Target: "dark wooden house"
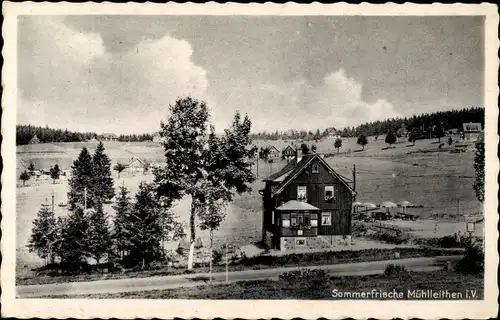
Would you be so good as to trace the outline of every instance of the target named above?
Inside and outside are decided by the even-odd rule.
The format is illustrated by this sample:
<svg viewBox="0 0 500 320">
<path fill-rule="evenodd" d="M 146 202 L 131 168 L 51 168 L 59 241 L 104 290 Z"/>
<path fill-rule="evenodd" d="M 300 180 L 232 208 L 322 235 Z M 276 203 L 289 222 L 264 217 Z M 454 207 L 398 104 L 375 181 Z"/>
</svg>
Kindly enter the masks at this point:
<svg viewBox="0 0 500 320">
<path fill-rule="evenodd" d="M 286 146 L 282 151 L 282 159 L 289 160 L 291 160 L 296 157 L 296 153 L 297 151 L 293 148 L 290 146 Z"/>
<path fill-rule="evenodd" d="M 263 241 L 273 248 L 284 250 L 298 248 L 320 248 L 332 246 L 338 239 L 351 235 L 351 224 L 352 204 L 355 194 L 354 190 L 345 179 L 334 171 L 319 154 L 310 154 L 292 159 L 283 169 L 264 180 L 265 187 L 261 192 L 263 199 L 263 222 L 262 231 Z"/>
</svg>

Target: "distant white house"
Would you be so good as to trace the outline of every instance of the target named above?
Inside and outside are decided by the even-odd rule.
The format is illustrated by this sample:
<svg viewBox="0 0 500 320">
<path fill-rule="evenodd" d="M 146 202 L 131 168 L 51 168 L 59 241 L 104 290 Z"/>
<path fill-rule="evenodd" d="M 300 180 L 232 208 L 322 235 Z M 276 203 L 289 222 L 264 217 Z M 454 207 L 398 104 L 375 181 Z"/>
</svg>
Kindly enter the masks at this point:
<svg viewBox="0 0 500 320">
<path fill-rule="evenodd" d="M 152 141 L 156 143 L 161 143 L 165 141 L 166 140 L 162 137 L 161 136 L 159 132 L 156 132 L 153 136 Z"/>
<path fill-rule="evenodd" d="M 100 136 L 100 140 L 103 141 L 118 141 L 118 136 L 116 134 L 110 133 L 105 133 Z"/>
<path fill-rule="evenodd" d="M 464 123 L 463 126 L 463 139 L 467 141 L 476 141 L 482 131 L 482 128 L 481 123 Z"/>
</svg>

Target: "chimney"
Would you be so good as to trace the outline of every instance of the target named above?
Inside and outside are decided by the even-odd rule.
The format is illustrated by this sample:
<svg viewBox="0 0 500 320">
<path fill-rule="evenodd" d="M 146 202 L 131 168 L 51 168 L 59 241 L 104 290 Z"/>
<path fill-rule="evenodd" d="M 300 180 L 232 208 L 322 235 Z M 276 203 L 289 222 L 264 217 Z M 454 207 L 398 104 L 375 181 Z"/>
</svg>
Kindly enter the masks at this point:
<svg viewBox="0 0 500 320">
<path fill-rule="evenodd" d="M 295 152 L 296 154 L 296 160 L 298 164 L 302 159 L 302 151 L 298 149 L 297 148 Z"/>
</svg>

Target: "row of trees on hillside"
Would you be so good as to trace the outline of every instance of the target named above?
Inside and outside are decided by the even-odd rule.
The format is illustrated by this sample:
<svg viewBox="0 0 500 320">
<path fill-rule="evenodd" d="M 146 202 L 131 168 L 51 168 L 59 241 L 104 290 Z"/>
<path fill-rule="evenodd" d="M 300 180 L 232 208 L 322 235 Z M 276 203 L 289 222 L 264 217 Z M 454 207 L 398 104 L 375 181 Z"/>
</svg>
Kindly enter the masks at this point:
<svg viewBox="0 0 500 320">
<path fill-rule="evenodd" d="M 54 142 L 76 142 L 85 141 L 89 140 L 93 138 L 97 138 L 98 134 L 91 132 L 74 132 L 66 130 L 48 128 L 50 127 L 46 126 L 46 127 L 27 125 L 16 125 L 16 145 L 23 145 L 28 144 L 35 135 L 36 135 L 41 143 Z"/>
<path fill-rule="evenodd" d="M 123 135 L 123 134 L 118 136 L 118 141 L 125 142 L 135 142 L 152 141 L 153 139 L 153 135 L 151 134 L 133 134 Z"/>
<path fill-rule="evenodd" d="M 471 107 L 458 110 L 442 111 L 402 118 L 393 118 L 381 121 L 368 122 L 355 127 L 346 127 L 336 131 L 341 137 L 359 137 L 360 135 L 371 136 L 386 134 L 390 132 L 396 133 L 403 126 L 410 131 L 418 129 L 420 132 L 416 135 L 429 138 L 436 137 L 433 132 L 440 132 L 436 128 L 446 131 L 453 128 L 461 129 L 463 124 L 469 122 L 476 122 L 480 123 L 484 126 L 484 107 Z M 265 139 L 272 140 L 287 139 L 320 140 L 327 136 L 334 127 L 322 130 L 318 129 L 314 131 L 299 130 L 277 131 L 270 133 L 265 131 L 251 135 L 255 139 Z"/>
</svg>

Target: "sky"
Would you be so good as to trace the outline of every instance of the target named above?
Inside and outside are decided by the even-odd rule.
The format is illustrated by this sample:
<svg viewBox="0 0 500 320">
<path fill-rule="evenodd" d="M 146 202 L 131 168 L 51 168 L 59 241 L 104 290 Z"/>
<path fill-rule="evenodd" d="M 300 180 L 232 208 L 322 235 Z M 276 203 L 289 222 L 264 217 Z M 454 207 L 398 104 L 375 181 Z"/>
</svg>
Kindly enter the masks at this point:
<svg viewBox="0 0 500 320">
<path fill-rule="evenodd" d="M 18 20 L 18 80 L 17 123 L 39 125 L 78 131 L 111 132 L 118 134 L 155 132 L 169 116 L 168 106 L 180 97 L 188 95 L 207 102 L 211 112 L 211 121 L 219 132 L 228 126 L 236 111 L 248 114 L 252 121 L 254 132 L 293 129 L 340 128 L 393 117 L 405 117 L 422 113 L 484 105 L 484 21 L 482 17 L 426 17 L 238 16 L 20 16 Z"/>
</svg>

